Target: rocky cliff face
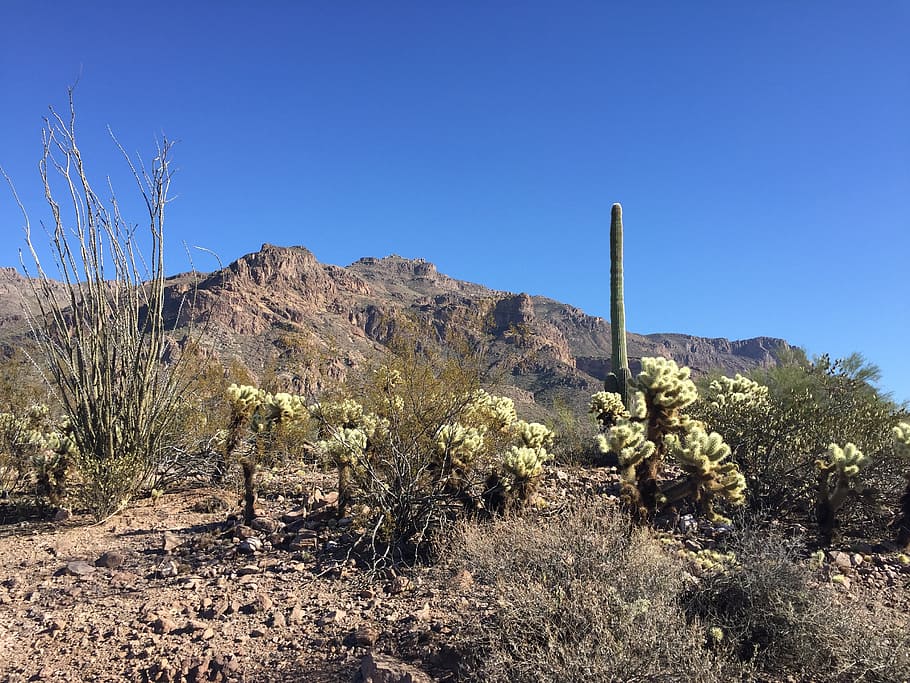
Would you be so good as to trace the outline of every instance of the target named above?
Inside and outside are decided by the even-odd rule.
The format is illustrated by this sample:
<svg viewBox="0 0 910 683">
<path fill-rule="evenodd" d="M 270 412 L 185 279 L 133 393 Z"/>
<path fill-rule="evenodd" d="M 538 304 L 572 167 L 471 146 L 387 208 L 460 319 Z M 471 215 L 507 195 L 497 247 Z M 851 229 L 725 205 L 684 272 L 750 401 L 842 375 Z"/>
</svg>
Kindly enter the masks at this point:
<svg viewBox="0 0 910 683">
<path fill-rule="evenodd" d="M 319 263 L 307 248 L 264 245 L 259 252 L 244 256 L 218 272 L 199 277 L 185 274 L 168 279 L 166 321 L 173 328 L 207 321 L 207 330 L 218 353 L 241 358 L 254 372 L 268 365 L 299 366 L 300 353 L 321 354 L 329 373 L 338 378 L 367 359 L 382 354 L 394 334 L 408 320 L 422 321 L 443 337 L 454 335 L 476 342 L 486 340 L 488 362 L 519 394 L 546 404 L 558 398 L 577 406 L 583 406 L 592 392 L 599 390 L 610 369 L 611 340 L 609 323 L 549 298 L 489 290 L 481 285 L 456 280 L 438 272 L 432 263 L 395 256 L 361 259 L 345 268 Z M 716 370 L 731 374 L 775 363 L 776 354 L 789 346 L 783 340 L 767 338 L 733 341 L 676 334 L 629 335 L 629 352 L 633 373 L 641 356 L 663 355 L 691 367 L 696 374 Z M 13 291 L 20 291 L 27 282 L 13 272 L 0 272 L 0 294 L 5 301 Z M 10 325 L 17 321 L 0 308 L 0 327 L 5 314 Z"/>
</svg>

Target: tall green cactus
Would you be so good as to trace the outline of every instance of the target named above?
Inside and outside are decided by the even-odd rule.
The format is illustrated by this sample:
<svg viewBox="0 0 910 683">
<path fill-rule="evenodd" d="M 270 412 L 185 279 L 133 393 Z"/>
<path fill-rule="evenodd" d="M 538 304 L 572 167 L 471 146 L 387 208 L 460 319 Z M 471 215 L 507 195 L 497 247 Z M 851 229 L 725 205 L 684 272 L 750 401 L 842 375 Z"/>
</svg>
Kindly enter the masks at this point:
<svg viewBox="0 0 910 683">
<path fill-rule="evenodd" d="M 631 379 L 631 372 L 628 365 L 623 288 L 623 240 L 622 207 L 618 202 L 612 205 L 611 218 L 610 244 L 611 264 L 611 310 L 612 370 L 605 383 L 606 390 L 621 395 L 624 406 L 629 407 L 629 386 Z"/>
</svg>

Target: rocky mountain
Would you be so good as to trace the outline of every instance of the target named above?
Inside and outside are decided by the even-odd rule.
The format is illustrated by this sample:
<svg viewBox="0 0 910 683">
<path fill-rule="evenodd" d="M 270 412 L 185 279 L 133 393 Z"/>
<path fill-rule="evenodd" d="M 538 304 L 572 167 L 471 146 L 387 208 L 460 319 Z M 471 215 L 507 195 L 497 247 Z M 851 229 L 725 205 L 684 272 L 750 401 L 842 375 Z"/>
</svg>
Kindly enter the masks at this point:
<svg viewBox="0 0 910 683">
<path fill-rule="evenodd" d="M 592 392 L 599 390 L 611 368 L 610 323 L 573 307 L 545 297 L 497 291 L 440 274 L 432 263 L 395 256 L 363 258 L 346 267 L 321 264 L 307 248 L 264 245 L 258 252 L 244 256 L 222 270 L 206 275 L 181 274 L 168 279 L 166 322 L 175 329 L 202 325 L 215 353 L 224 358 L 236 357 L 256 375 L 268 368 L 278 368 L 292 378 L 311 373 L 307 380 L 319 382 L 318 376 L 343 377 L 365 361 L 382 353 L 396 332 L 416 320 L 432 327 L 437 335 L 457 335 L 470 343 L 485 345 L 487 364 L 516 399 L 546 405 L 558 400 L 577 407 L 584 404 Z M 789 346 L 784 340 L 763 337 L 739 341 L 704 338 L 680 334 L 627 335 L 632 372 L 641 356 L 668 356 L 700 373 L 718 370 L 730 374 L 776 363 L 776 354 Z M 11 300 L 12 291 L 28 283 L 13 272 L 0 274 L 2 300 Z M 0 309 L 0 329 L 22 322 L 6 307 Z"/>
</svg>

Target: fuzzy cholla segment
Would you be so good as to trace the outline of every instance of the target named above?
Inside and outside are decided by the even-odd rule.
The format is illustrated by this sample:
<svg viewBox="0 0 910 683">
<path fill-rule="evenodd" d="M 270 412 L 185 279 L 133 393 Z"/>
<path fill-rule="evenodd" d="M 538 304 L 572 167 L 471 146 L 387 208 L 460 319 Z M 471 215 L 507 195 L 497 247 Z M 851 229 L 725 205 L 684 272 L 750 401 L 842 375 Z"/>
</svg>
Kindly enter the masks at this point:
<svg viewBox="0 0 910 683">
<path fill-rule="evenodd" d="M 592 395 L 589 407 L 589 412 L 595 417 L 602 429 L 608 429 L 620 419 L 631 417 L 622 401 L 622 397 L 617 393 L 604 391 L 600 391 Z"/>
<path fill-rule="evenodd" d="M 606 435 L 598 435 L 598 446 L 603 453 L 611 452 L 617 455 L 620 466 L 625 471 L 632 471 L 639 463 L 653 455 L 656 448 L 655 444 L 647 439 L 645 433 L 645 427 L 642 423 L 623 420 L 611 428 Z"/>
<path fill-rule="evenodd" d="M 478 389 L 471 398 L 466 410 L 465 420 L 479 425 L 490 425 L 493 429 L 500 430 L 506 428 L 518 419 L 513 400 L 506 397 L 492 395 L 482 389 Z"/>
<path fill-rule="evenodd" d="M 236 414 L 251 417 L 255 411 L 262 403 L 265 397 L 265 391 L 249 385 L 243 385 L 231 384 L 227 391 L 227 395 L 232 407 Z"/>
<path fill-rule="evenodd" d="M 910 459 L 910 423 L 902 422 L 895 426 L 892 430 L 897 456 Z"/>
<path fill-rule="evenodd" d="M 642 358 L 642 371 L 636 379 L 637 384 L 645 393 L 653 405 L 668 409 L 682 409 L 694 402 L 697 398 L 697 388 L 690 378 L 690 370 L 687 366 L 681 368 L 671 359 L 656 357 Z"/>
<path fill-rule="evenodd" d="M 745 501 L 746 481 L 736 464 L 727 460 L 732 451 L 717 432 L 707 433 L 699 424 L 694 422 L 682 436 L 670 435 L 666 437 L 668 452 L 690 476 L 696 488 L 696 498 L 703 501 L 706 512 L 715 521 L 729 521 L 713 512 L 712 504 L 714 496 L 720 496 L 733 505 L 742 505 Z"/>
<path fill-rule="evenodd" d="M 855 444 L 849 442 L 842 448 L 836 443 L 830 443 L 827 455 L 829 460 L 825 461 L 820 460 L 816 463 L 820 469 L 835 469 L 840 476 L 846 479 L 854 478 L 864 466 L 868 463 L 868 459 Z"/>
<path fill-rule="evenodd" d="M 553 457 L 543 448 L 535 448 L 524 446 L 512 446 L 504 456 L 502 462 L 502 466 L 506 474 L 504 482 L 508 489 L 517 481 L 528 481 L 539 477 L 543 469 L 543 465 Z"/>
<path fill-rule="evenodd" d="M 475 458 L 484 446 L 484 437 L 480 430 L 474 427 L 466 427 L 458 422 L 440 427 L 435 444 L 438 455 L 443 458 L 447 457 L 455 467 L 466 468 L 472 464 Z"/>
<path fill-rule="evenodd" d="M 535 449 L 544 449 L 551 448 L 555 441 L 555 433 L 541 423 L 530 423 L 523 420 L 518 420 L 512 426 L 512 431 L 524 447 Z"/>
<path fill-rule="evenodd" d="M 749 408 L 754 409 L 761 408 L 769 404 L 769 391 L 767 387 L 760 384 L 737 373 L 733 378 L 727 377 L 721 377 L 711 382 L 708 389 L 709 405 L 716 410 L 723 410 L 728 407 L 737 408 Z"/>
</svg>

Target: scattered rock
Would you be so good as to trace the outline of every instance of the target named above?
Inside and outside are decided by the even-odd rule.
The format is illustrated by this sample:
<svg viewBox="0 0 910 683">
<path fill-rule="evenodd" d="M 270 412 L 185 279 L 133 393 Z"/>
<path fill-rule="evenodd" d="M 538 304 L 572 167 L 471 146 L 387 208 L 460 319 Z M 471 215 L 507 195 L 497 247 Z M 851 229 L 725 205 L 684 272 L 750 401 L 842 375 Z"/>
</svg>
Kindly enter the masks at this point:
<svg viewBox="0 0 910 683">
<path fill-rule="evenodd" d="M 334 609 L 319 619 L 317 623 L 321 626 L 332 625 L 338 625 L 342 624 L 347 615 L 347 611 L 340 609 Z"/>
<path fill-rule="evenodd" d="M 158 634 L 167 634 L 175 631 L 178 627 L 177 623 L 172 619 L 166 616 L 159 616 L 152 624 L 153 631 Z"/>
<path fill-rule="evenodd" d="M 241 540 L 248 539 L 256 535 L 256 531 L 251 527 L 244 525 L 239 525 L 234 528 L 232 534 L 233 537 Z"/>
<path fill-rule="evenodd" d="M 274 603 L 266 593 L 259 593 L 253 601 L 242 607 L 240 611 L 249 614 L 253 614 L 266 612 L 272 609 Z"/>
<path fill-rule="evenodd" d="M 171 532 L 165 531 L 163 534 L 161 542 L 161 549 L 166 553 L 170 553 L 182 545 L 183 541 L 177 536 Z"/>
<path fill-rule="evenodd" d="M 176 561 L 168 559 L 162 562 L 157 566 L 156 572 L 160 577 L 169 578 L 176 577 L 179 573 L 179 566 Z"/>
<path fill-rule="evenodd" d="M 369 653 L 362 659 L 360 670 L 362 683 L 431 683 L 431 679 L 428 675 L 417 668 L 391 657 L 374 653 Z"/>
<path fill-rule="evenodd" d="M 834 551 L 829 553 L 829 557 L 832 562 L 839 571 L 844 574 L 852 573 L 853 564 L 850 553 L 840 551 Z"/>
<path fill-rule="evenodd" d="M 111 550 L 104 552 L 95 562 L 96 567 L 103 567 L 111 569 L 117 569 L 123 564 L 125 557 L 121 551 L 117 550 Z"/>
<path fill-rule="evenodd" d="M 64 573 L 74 576 L 84 577 L 92 574 L 96 571 L 95 567 L 82 560 L 76 560 L 67 563 L 64 569 Z"/>
<path fill-rule="evenodd" d="M 268 534 L 275 532 L 278 528 L 278 522 L 268 517 L 256 517 L 251 523 L 251 527 L 255 530 Z"/>
<path fill-rule="evenodd" d="M 263 548 L 263 541 L 256 536 L 243 539 L 238 546 L 238 551 L 244 554 L 251 555 L 261 551 Z"/>
<path fill-rule="evenodd" d="M 363 624 L 347 634 L 343 642 L 344 645 L 350 647 L 372 647 L 378 639 L 379 634 L 373 627 L 368 624 Z"/>
</svg>

